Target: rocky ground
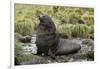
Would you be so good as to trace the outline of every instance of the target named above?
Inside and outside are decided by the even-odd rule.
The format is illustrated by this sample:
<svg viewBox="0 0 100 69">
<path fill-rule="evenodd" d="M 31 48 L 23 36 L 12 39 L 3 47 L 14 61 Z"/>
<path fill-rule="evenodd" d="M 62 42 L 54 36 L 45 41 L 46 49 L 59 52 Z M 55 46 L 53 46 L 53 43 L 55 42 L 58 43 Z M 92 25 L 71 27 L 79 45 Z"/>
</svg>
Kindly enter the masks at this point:
<svg viewBox="0 0 100 69">
<path fill-rule="evenodd" d="M 31 55 L 32 57 L 32 59 L 28 61 L 19 62 L 21 63 L 18 65 L 23 65 L 36 64 L 40 64 L 55 63 L 70 62 L 78 62 L 89 61 L 93 61 L 94 59 L 94 40 L 90 39 L 81 39 L 77 38 L 73 39 L 69 39 L 75 42 L 80 43 L 81 47 L 81 49 L 76 53 L 65 55 L 57 55 L 55 60 L 49 57 L 50 56 L 45 56 L 44 54 L 38 55 L 37 54 L 37 48 L 35 43 L 36 35 L 33 35 L 31 41 L 31 43 L 24 43 L 22 47 L 23 51 L 22 49 L 23 53 L 22 51 L 21 55 L 26 55 L 27 56 Z M 67 38 L 66 40 L 68 40 Z"/>
</svg>

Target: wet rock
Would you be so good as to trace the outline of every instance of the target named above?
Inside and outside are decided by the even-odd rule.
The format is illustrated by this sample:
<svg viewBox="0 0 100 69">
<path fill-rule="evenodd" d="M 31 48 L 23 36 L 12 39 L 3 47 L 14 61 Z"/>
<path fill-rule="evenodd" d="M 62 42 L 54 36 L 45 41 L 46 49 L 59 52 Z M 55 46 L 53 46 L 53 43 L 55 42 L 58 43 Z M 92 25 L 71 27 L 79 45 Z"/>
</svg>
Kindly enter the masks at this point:
<svg viewBox="0 0 100 69">
<path fill-rule="evenodd" d="M 27 35 L 28 36 L 22 36 L 21 34 L 15 33 L 15 39 L 17 39 L 21 42 L 26 43 L 30 43 L 31 41 L 31 36 Z"/>
<path fill-rule="evenodd" d="M 35 44 L 36 42 L 36 34 L 32 34 L 31 41 L 32 44 Z"/>
<path fill-rule="evenodd" d="M 94 41 L 90 39 L 83 39 L 82 42 L 82 44 L 85 44 L 89 46 L 94 46 Z"/>
<path fill-rule="evenodd" d="M 90 39 L 83 39 L 82 42 L 81 47 L 82 45 L 81 49 L 77 54 L 83 61 L 84 59 L 88 61 L 91 61 L 89 60 L 93 61 L 94 59 L 94 41 Z M 79 58 L 78 57 L 78 59 L 79 59 Z"/>
<path fill-rule="evenodd" d="M 23 54 L 26 55 L 33 54 L 37 54 L 37 48 L 36 44 L 29 43 L 25 43 L 22 47 L 23 51 Z"/>
<path fill-rule="evenodd" d="M 31 41 L 31 36 L 27 35 L 28 36 L 24 36 L 20 38 L 19 37 L 20 42 L 26 43 L 30 43 Z"/>
<path fill-rule="evenodd" d="M 94 41 L 91 39 L 87 39 L 83 40 L 82 44 L 83 43 L 84 46 L 84 43 L 86 48 L 87 46 L 86 50 L 87 48 L 87 53 L 86 53 L 88 58 L 92 58 L 90 59 L 94 60 Z"/>
</svg>

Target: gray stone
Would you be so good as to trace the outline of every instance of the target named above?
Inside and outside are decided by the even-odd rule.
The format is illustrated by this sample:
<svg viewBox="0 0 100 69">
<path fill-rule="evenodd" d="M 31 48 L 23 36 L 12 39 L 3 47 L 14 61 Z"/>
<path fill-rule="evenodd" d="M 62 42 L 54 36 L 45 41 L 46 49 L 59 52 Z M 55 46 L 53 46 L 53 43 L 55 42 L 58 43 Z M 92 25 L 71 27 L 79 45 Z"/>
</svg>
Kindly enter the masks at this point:
<svg viewBox="0 0 100 69">
<path fill-rule="evenodd" d="M 45 64 L 49 63 L 46 57 L 39 56 L 35 55 L 33 55 L 33 59 L 30 61 L 25 61 L 20 63 L 20 65 L 25 65 L 38 64 Z"/>
<path fill-rule="evenodd" d="M 24 36 L 20 35 L 22 34 L 15 33 L 15 39 L 19 40 L 21 42 L 26 43 L 30 43 L 31 41 L 31 36 L 28 35 Z"/>
<path fill-rule="evenodd" d="M 36 54 L 37 54 L 37 48 L 36 44 L 29 43 L 25 43 L 22 47 L 23 53 L 23 55 Z"/>
</svg>

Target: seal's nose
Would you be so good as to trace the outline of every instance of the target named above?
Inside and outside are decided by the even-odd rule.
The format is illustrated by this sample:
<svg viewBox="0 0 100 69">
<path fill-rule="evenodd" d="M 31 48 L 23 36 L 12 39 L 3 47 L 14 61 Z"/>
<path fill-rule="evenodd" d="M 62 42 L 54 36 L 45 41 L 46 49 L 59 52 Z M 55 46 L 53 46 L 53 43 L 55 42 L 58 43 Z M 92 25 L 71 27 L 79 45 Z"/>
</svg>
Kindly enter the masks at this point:
<svg viewBox="0 0 100 69">
<path fill-rule="evenodd" d="M 43 15 L 39 15 L 38 17 L 40 21 Z"/>
</svg>

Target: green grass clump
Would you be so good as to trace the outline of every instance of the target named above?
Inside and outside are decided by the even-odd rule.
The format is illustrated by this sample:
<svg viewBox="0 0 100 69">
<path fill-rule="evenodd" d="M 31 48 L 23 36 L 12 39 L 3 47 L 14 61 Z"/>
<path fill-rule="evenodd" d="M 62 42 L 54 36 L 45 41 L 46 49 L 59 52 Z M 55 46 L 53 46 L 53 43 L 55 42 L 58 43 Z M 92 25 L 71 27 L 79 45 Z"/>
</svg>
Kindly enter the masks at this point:
<svg viewBox="0 0 100 69">
<path fill-rule="evenodd" d="M 89 25 L 93 25 L 94 23 L 94 15 L 91 15 L 85 14 L 81 17 L 85 22 L 85 24 Z"/>
<path fill-rule="evenodd" d="M 19 64 L 19 60 L 16 59 L 18 56 L 19 58 L 19 56 L 22 52 L 22 47 L 21 47 L 22 45 L 23 44 L 16 39 L 15 40 L 15 57 L 14 55 L 15 58 L 15 64 Z"/>
<path fill-rule="evenodd" d="M 72 29 L 73 25 L 71 24 L 62 24 L 64 25 L 59 25 L 61 26 L 57 27 L 58 32 L 61 33 L 62 33 L 69 38 L 70 38 L 72 33 Z"/>
<path fill-rule="evenodd" d="M 93 29 L 92 26 L 91 27 L 84 24 L 74 24 L 74 25 L 73 24 L 65 24 L 65 25 L 60 25 L 59 27 L 57 27 L 59 33 L 62 33 L 68 37 L 69 39 L 70 37 L 74 37 L 74 38 L 80 37 L 80 38 L 88 38 L 89 35 L 90 34 L 90 31 L 93 31 Z M 91 30 L 89 30 L 91 28 Z M 90 27 L 90 28 L 89 27 Z"/>
<path fill-rule="evenodd" d="M 89 35 L 91 39 L 94 39 L 94 25 L 90 25 L 89 28 Z"/>
<path fill-rule="evenodd" d="M 73 38 L 74 37 L 87 38 L 88 38 L 89 32 L 88 26 L 83 24 L 78 24 L 74 26 L 73 25 L 72 34 Z"/>
<path fill-rule="evenodd" d="M 15 57 L 14 55 L 15 59 L 15 65 L 18 65 L 23 62 L 27 61 L 31 61 L 33 59 L 33 55 L 26 55 L 22 54 L 23 52 L 22 45 L 24 44 L 22 43 L 17 40 L 15 40 Z"/>
<path fill-rule="evenodd" d="M 74 24 L 78 23 L 79 18 L 80 20 L 80 15 L 79 15 L 75 12 L 71 13 L 69 13 L 69 23 Z"/>
<path fill-rule="evenodd" d="M 33 57 L 33 55 L 18 55 L 20 56 L 16 56 L 15 59 L 15 65 L 18 65 L 24 62 L 32 61 Z"/>
<path fill-rule="evenodd" d="M 19 42 L 16 38 L 15 41 L 15 56 L 20 55 L 20 54 L 22 51 L 22 47 L 23 43 Z"/>
<path fill-rule="evenodd" d="M 90 34 L 94 34 L 94 25 L 90 25 L 89 28 L 89 32 Z"/>
<path fill-rule="evenodd" d="M 15 32 L 16 32 L 22 35 L 32 35 L 32 34 L 34 30 L 35 29 L 34 24 L 26 22 L 22 22 L 24 23 L 15 23 Z"/>
</svg>

